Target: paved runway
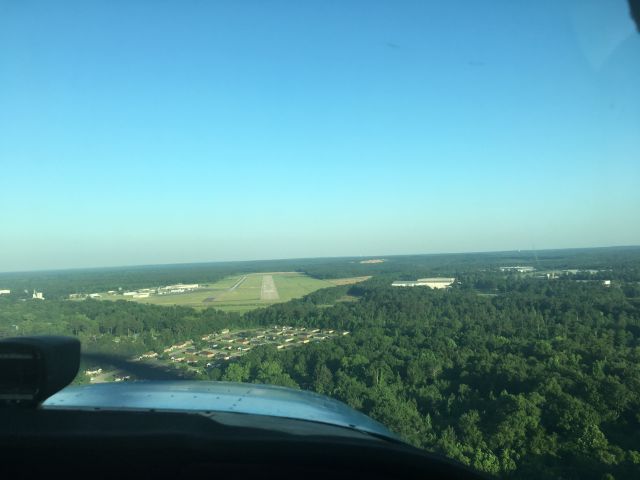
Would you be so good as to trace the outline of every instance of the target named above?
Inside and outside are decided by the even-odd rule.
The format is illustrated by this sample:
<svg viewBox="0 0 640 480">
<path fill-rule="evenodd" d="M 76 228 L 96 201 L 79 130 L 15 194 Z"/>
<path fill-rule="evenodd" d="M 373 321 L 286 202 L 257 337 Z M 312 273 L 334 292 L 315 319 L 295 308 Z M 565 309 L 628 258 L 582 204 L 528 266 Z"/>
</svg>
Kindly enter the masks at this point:
<svg viewBox="0 0 640 480">
<path fill-rule="evenodd" d="M 262 280 L 261 296 L 261 300 L 279 300 L 279 295 L 273 279 L 272 275 L 263 275 Z"/>
</svg>

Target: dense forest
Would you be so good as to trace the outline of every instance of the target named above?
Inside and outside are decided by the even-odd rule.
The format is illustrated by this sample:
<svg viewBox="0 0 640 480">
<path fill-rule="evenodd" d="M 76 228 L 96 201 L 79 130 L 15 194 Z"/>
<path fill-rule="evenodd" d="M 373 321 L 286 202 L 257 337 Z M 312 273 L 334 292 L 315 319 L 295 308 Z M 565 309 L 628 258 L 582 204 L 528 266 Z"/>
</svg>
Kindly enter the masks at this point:
<svg viewBox="0 0 640 480">
<path fill-rule="evenodd" d="M 365 283 L 319 290 L 303 298 L 240 315 L 208 309 L 198 311 L 182 307 L 161 307 L 125 302 L 20 301 L 14 298 L 0 298 L 0 336 L 45 332 L 78 335 L 86 352 L 129 354 L 160 349 L 171 343 L 224 328 L 275 324 L 349 330 L 352 334 L 330 341 L 279 351 L 272 347 L 258 347 L 231 364 L 201 372 L 200 379 L 260 382 L 312 390 L 337 398 L 378 420 L 416 446 L 445 455 L 492 475 L 509 478 L 640 478 L 640 288 L 637 259 L 610 270 L 611 286 L 604 286 L 601 281 L 572 278 L 550 279 L 505 274 L 470 268 L 457 274 L 464 281 L 445 291 L 422 288 L 390 288 L 390 276 L 382 272 Z M 359 301 L 338 301 L 347 293 Z M 606 263 L 596 259 L 579 268 Z M 577 264 L 569 260 L 561 266 Z"/>
<path fill-rule="evenodd" d="M 606 473 L 624 479 L 640 475 L 640 312 L 637 297 L 627 297 L 622 289 L 584 283 L 527 281 L 515 284 L 507 295 L 489 298 L 458 291 L 443 292 L 418 289 L 392 289 L 380 286 L 362 287 L 362 301 L 322 310 L 312 308 L 305 302 L 292 302 L 249 315 L 268 323 L 278 319 L 287 323 L 351 329 L 354 335 L 331 343 L 278 353 L 268 349 L 254 351 L 222 372 L 212 372 L 212 378 L 272 383 L 309 388 L 338 398 L 383 422 L 414 444 L 450 456 L 485 472 L 520 478 L 601 478 Z"/>
</svg>

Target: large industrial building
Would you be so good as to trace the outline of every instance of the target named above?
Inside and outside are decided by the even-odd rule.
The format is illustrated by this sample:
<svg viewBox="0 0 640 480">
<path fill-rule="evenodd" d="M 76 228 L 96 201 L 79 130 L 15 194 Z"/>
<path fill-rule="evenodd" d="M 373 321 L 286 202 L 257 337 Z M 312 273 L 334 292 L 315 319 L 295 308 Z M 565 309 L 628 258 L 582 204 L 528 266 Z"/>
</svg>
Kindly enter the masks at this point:
<svg viewBox="0 0 640 480">
<path fill-rule="evenodd" d="M 419 279 L 415 281 L 394 281 L 391 286 L 400 287 L 407 287 L 424 286 L 435 289 L 441 289 L 446 288 L 450 286 L 455 282 L 455 278 L 443 277 L 434 277 L 430 278 L 425 278 Z"/>
<path fill-rule="evenodd" d="M 529 273 L 535 271 L 535 268 L 531 266 L 503 266 L 505 267 L 500 267 L 501 272 L 512 272 L 525 273 Z"/>
</svg>

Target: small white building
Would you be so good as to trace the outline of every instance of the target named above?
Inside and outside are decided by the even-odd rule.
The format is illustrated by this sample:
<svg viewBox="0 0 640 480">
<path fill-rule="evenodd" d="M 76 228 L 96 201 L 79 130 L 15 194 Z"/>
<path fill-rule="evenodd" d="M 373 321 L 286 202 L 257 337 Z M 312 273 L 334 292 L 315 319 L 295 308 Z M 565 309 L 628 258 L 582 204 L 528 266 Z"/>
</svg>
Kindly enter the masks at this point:
<svg viewBox="0 0 640 480">
<path fill-rule="evenodd" d="M 43 292 L 38 292 L 34 290 L 33 293 L 32 298 L 35 299 L 44 300 Z"/>
<path fill-rule="evenodd" d="M 11 292 L 11 290 L 7 289 L 0 289 L 0 295 L 9 295 Z"/>
</svg>

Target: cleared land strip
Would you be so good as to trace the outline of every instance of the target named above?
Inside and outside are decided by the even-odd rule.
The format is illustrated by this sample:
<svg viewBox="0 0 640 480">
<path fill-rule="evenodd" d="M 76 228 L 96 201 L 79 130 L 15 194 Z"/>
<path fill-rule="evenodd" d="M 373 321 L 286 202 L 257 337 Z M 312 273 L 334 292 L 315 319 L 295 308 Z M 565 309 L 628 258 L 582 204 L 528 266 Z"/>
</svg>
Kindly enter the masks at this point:
<svg viewBox="0 0 640 480">
<path fill-rule="evenodd" d="M 330 287 L 337 284 L 351 284 L 369 277 L 362 277 L 335 279 L 330 281 L 317 279 L 299 272 L 254 272 L 229 276 L 214 282 L 202 284 L 195 288 L 179 292 L 166 292 L 166 287 L 152 287 L 129 291 L 98 292 L 95 296 L 102 300 L 123 300 L 167 306 L 178 305 L 199 308 L 213 307 L 227 311 L 233 311 L 241 313 L 278 302 L 285 302 L 295 298 L 299 298 L 319 289 Z M 90 296 L 89 294 L 71 295 L 71 300 L 78 301 Z M 263 277 L 270 277 L 265 285 L 266 293 L 262 292 Z M 162 289 L 162 293 L 157 292 Z"/>
<path fill-rule="evenodd" d="M 272 275 L 263 275 L 262 277 L 261 300 L 279 300 L 279 295 L 273 279 Z"/>
<path fill-rule="evenodd" d="M 236 289 L 246 280 L 247 276 L 245 275 L 238 280 L 228 291 L 233 291 Z"/>
</svg>

